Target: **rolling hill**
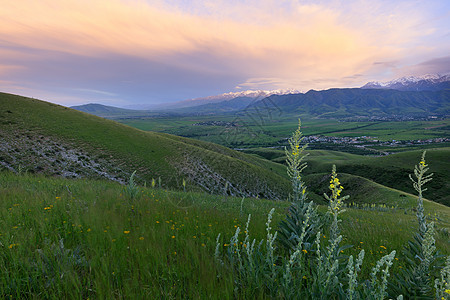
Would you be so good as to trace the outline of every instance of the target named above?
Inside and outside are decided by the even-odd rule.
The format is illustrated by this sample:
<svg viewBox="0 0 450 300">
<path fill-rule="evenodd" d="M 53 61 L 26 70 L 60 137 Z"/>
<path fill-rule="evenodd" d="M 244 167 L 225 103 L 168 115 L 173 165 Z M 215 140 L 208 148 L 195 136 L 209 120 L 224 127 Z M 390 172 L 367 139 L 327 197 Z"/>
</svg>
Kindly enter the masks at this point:
<svg viewBox="0 0 450 300">
<path fill-rule="evenodd" d="M 415 194 L 412 184 L 407 174 L 412 174 L 414 166 L 419 160 L 423 151 L 419 150 L 407 151 L 380 157 L 370 157 L 334 151 L 324 150 L 308 150 L 309 155 L 306 160 L 309 166 L 304 170 L 305 181 L 313 186 L 318 187 L 316 180 L 318 175 L 316 174 L 328 174 L 333 164 L 335 164 L 339 173 L 344 173 L 349 176 L 351 175 L 362 178 L 407 193 Z M 450 168 L 450 148 L 427 149 L 426 160 L 429 165 L 430 173 L 434 173 L 432 181 L 427 184 L 427 190 L 424 194 L 426 198 L 445 205 L 450 206 L 450 175 L 448 171 Z M 255 155 L 280 163 L 285 163 L 285 151 L 272 149 L 251 149 L 244 152 Z M 324 192 L 323 186 L 321 189 L 313 188 L 314 193 L 320 195 Z M 350 180 L 347 177 L 347 182 L 362 182 L 357 177 Z M 368 193 L 356 193 L 357 198 Z M 353 186 L 355 190 L 360 188 Z M 364 202 L 366 200 L 362 199 L 360 201 Z"/>
<path fill-rule="evenodd" d="M 161 178 L 162 186 L 181 189 L 184 178 L 190 186 L 213 193 L 281 199 L 285 197 L 289 188 L 289 182 L 286 177 L 284 167 L 275 163 L 243 154 L 218 145 L 159 133 L 147 132 L 65 107 L 38 100 L 10 94 L 0 93 L 0 133 L 2 142 L 0 146 L 0 166 L 18 172 L 25 171 L 72 178 L 89 177 L 105 178 L 123 183 L 127 181 L 132 171 L 137 170 L 137 178 L 141 184 L 150 183 L 153 178 Z"/>
</svg>

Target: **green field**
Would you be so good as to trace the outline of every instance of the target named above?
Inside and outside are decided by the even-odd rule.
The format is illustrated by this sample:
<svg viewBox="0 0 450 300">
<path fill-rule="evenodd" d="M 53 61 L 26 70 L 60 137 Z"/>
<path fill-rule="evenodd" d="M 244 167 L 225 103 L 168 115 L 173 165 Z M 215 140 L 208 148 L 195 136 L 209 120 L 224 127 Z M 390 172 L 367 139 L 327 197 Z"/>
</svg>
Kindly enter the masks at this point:
<svg viewBox="0 0 450 300">
<path fill-rule="evenodd" d="M 142 130 L 149 131 L 163 132 L 220 144 L 233 148 L 243 148 L 266 147 L 285 145 L 285 139 L 290 136 L 292 129 L 297 125 L 299 116 L 302 120 L 302 130 L 305 135 L 319 135 L 341 137 L 358 137 L 367 136 L 375 138 L 380 141 L 393 141 L 420 140 L 450 137 L 450 120 L 411 121 L 371 122 L 343 122 L 336 119 L 318 119 L 307 116 L 277 115 L 253 115 L 225 114 L 214 116 L 163 117 L 145 118 L 117 118 L 116 121 Z M 201 125 L 192 125 L 201 122 L 212 122 L 212 121 L 235 122 L 242 126 L 229 128 L 223 126 Z M 387 146 L 374 147 L 377 149 L 387 151 L 405 150 L 405 148 L 395 148 Z M 448 146 L 449 142 L 433 144 L 434 147 Z M 334 144 L 334 150 L 338 149 Z"/>
</svg>

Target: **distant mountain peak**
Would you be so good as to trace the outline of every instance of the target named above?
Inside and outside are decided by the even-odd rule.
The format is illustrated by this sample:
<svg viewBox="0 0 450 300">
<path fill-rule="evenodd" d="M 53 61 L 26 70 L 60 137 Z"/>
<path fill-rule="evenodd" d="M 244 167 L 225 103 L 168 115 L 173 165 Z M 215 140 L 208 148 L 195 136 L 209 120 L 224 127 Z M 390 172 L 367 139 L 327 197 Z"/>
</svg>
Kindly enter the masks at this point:
<svg viewBox="0 0 450 300">
<path fill-rule="evenodd" d="M 278 89 L 274 90 L 249 90 L 234 92 L 229 92 L 217 95 L 210 96 L 191 99 L 160 105 L 155 107 L 157 109 L 177 109 L 182 108 L 193 107 L 211 103 L 216 103 L 230 100 L 241 97 L 258 99 L 259 98 L 264 98 L 273 95 L 278 95 L 293 94 L 300 93 L 300 91 L 292 89 Z"/>
<path fill-rule="evenodd" d="M 403 77 L 390 81 L 384 82 L 372 81 L 361 87 L 361 88 L 366 89 L 393 89 L 407 91 L 416 91 L 433 90 L 431 91 L 450 89 L 450 74 L 441 75 L 437 74 L 427 74 L 420 76 L 409 76 Z"/>
</svg>

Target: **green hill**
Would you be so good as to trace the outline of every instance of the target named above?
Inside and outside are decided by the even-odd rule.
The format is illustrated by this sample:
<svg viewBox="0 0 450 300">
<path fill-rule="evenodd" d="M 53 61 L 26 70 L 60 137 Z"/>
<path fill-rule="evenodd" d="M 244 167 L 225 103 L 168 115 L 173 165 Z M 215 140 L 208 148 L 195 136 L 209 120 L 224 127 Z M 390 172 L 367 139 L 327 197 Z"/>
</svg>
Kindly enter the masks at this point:
<svg viewBox="0 0 450 300">
<path fill-rule="evenodd" d="M 285 197 L 289 188 L 289 183 L 286 177 L 284 167 L 278 164 L 231 150 L 217 145 L 164 134 L 143 131 L 65 107 L 34 99 L 4 93 L 0 93 L 0 137 L 2 141 L 0 148 L 0 165 L 4 168 L 16 171 L 24 171 L 69 177 L 91 177 L 106 178 L 124 183 L 133 171 L 137 169 L 137 178 L 141 184 L 150 184 L 152 178 L 160 178 L 163 186 L 175 188 L 182 188 L 183 179 L 187 181 L 187 185 L 213 193 L 281 199 Z"/>
<path fill-rule="evenodd" d="M 380 157 L 370 157 L 334 151 L 324 150 L 308 150 L 309 155 L 306 160 L 309 166 L 304 170 L 304 175 L 309 175 L 323 173 L 329 173 L 333 164 L 335 164 L 339 173 L 344 173 L 366 178 L 376 183 L 408 193 L 415 194 L 408 174 L 412 173 L 414 166 L 419 160 L 423 150 L 407 151 Z M 426 160 L 429 165 L 430 172 L 434 173 L 432 181 L 427 184 L 427 190 L 424 195 L 429 199 L 445 205 L 450 206 L 450 148 L 440 148 L 436 149 L 427 149 Z M 284 151 L 280 150 L 259 148 L 261 149 L 257 149 L 245 150 L 246 153 L 260 156 L 278 163 L 285 163 L 285 158 Z"/>
</svg>

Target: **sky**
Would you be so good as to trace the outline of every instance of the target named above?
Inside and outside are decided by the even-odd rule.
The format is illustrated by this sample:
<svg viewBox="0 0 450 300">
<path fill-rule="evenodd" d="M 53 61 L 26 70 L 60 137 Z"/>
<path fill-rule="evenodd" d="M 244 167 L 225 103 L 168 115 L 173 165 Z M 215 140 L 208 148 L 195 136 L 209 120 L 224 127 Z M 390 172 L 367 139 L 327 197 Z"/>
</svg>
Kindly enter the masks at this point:
<svg viewBox="0 0 450 300">
<path fill-rule="evenodd" d="M 450 0 L 417 1 L 413 0 L 327 0 L 304 1 L 298 0 L 146 0 L 0 0 L 0 91 L 32 97 L 68 106 L 90 103 L 97 103 L 122 107 L 139 104 L 150 105 L 247 90 L 293 89 L 303 91 L 333 88 L 359 87 L 370 81 L 386 81 L 405 76 L 431 74 L 445 74 L 450 72 Z"/>
</svg>

